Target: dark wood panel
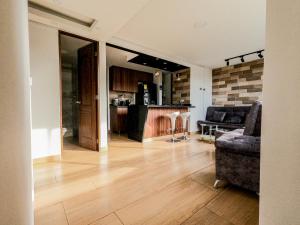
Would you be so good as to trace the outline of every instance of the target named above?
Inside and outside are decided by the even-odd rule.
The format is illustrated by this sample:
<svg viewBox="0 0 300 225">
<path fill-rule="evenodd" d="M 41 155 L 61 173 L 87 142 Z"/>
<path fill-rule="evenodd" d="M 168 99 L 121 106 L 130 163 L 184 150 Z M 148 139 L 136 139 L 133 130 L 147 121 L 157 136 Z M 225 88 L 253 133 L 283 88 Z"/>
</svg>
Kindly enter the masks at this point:
<svg viewBox="0 0 300 225">
<path fill-rule="evenodd" d="M 188 110 L 188 108 L 149 108 L 148 110 L 148 114 L 147 119 L 145 124 L 144 137 L 144 138 L 148 138 L 162 136 L 168 135 L 170 134 L 170 130 L 171 124 L 170 120 L 166 115 L 166 114 L 174 112 L 179 111 L 180 113 L 189 111 Z M 182 129 L 182 122 L 181 117 L 178 117 L 176 121 L 176 129 L 177 129 L 175 133 L 179 133 L 183 132 Z"/>
<path fill-rule="evenodd" d="M 151 82 L 153 82 L 153 74 L 135 70 L 119 67 L 115 66 L 111 66 L 110 69 L 109 77 L 110 83 L 110 90 L 114 91 L 133 92 L 137 92 L 137 89 L 138 81 Z"/>
<path fill-rule="evenodd" d="M 112 132 L 121 133 L 126 132 L 127 128 L 127 120 L 128 108 L 126 107 L 119 107 L 111 105 L 110 106 L 110 122 L 111 130 Z"/>
<path fill-rule="evenodd" d="M 80 103 L 79 112 L 79 145 L 85 148 L 96 150 L 98 149 L 97 136 L 98 136 L 97 127 L 97 101 L 96 97 L 97 93 L 97 56 L 94 55 L 98 48 L 95 42 L 78 50 L 78 66 L 79 88 Z"/>
</svg>

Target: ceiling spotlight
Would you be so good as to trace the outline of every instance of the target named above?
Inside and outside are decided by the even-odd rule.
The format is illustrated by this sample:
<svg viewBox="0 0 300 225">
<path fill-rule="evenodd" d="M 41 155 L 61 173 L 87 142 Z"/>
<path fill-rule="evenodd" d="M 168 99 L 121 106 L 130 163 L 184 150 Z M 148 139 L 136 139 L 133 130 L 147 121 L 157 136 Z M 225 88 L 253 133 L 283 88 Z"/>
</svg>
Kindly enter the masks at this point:
<svg viewBox="0 0 300 225">
<path fill-rule="evenodd" d="M 166 63 L 168 62 L 163 62 L 164 65 L 168 64 Z"/>
<path fill-rule="evenodd" d="M 261 52 L 257 52 L 258 56 L 260 59 L 263 58 L 262 52 L 260 51 Z"/>
<path fill-rule="evenodd" d="M 242 63 L 246 62 L 245 61 L 243 56 L 241 57 L 240 58 Z"/>
<path fill-rule="evenodd" d="M 142 64 L 147 65 L 147 63 L 145 62 Z"/>
</svg>

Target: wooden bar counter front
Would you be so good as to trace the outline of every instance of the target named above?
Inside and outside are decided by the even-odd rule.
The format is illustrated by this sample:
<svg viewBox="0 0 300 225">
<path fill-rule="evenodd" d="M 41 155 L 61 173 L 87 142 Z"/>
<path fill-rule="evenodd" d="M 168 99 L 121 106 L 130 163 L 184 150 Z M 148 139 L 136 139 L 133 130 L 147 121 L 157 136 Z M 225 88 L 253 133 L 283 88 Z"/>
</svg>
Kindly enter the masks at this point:
<svg viewBox="0 0 300 225">
<path fill-rule="evenodd" d="M 170 120 L 166 115 L 173 112 L 180 112 L 180 113 L 189 111 L 192 106 L 176 105 L 164 105 L 160 106 L 158 105 L 142 106 L 138 106 L 134 105 L 129 107 L 128 114 L 128 138 L 140 141 L 142 142 L 146 140 L 151 138 L 163 136 L 170 135 L 170 130 L 171 124 Z M 179 115 L 176 121 L 176 133 L 180 133 L 183 132 L 182 127 L 182 121 Z"/>
</svg>

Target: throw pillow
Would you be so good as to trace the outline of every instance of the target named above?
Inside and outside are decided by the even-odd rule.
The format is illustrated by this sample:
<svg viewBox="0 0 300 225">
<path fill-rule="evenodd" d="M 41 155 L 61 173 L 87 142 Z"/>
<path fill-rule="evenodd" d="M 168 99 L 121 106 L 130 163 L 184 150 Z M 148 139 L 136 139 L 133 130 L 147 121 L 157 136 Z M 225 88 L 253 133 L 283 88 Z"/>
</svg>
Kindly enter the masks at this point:
<svg viewBox="0 0 300 225">
<path fill-rule="evenodd" d="M 234 115 L 240 117 L 242 121 L 241 120 L 241 124 L 245 119 L 246 113 L 244 112 L 237 112 L 233 113 L 236 114 Z"/>
<path fill-rule="evenodd" d="M 241 124 L 242 122 L 242 118 L 239 116 L 234 116 L 230 118 L 230 122 L 234 124 Z"/>
<path fill-rule="evenodd" d="M 213 117 L 213 121 L 216 122 L 223 122 L 224 119 L 226 115 L 226 112 L 214 111 Z"/>
</svg>

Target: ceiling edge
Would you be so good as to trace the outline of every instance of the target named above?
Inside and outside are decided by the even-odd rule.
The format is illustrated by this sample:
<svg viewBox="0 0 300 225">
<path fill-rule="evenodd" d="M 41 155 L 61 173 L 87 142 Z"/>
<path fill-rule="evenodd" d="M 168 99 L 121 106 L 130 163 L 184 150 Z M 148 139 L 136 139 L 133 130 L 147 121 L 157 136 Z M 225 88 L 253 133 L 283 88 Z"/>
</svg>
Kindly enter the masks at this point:
<svg viewBox="0 0 300 225">
<path fill-rule="evenodd" d="M 121 47 L 127 48 L 138 52 L 144 53 L 149 55 L 158 57 L 170 61 L 187 66 L 187 67 L 196 66 L 201 67 L 207 69 L 212 69 L 211 67 L 205 66 L 185 59 L 177 56 L 173 56 L 172 54 L 168 53 L 161 52 L 154 49 L 153 49 L 140 45 L 134 43 L 114 36 L 106 42 L 108 42 L 108 43 L 120 46 Z"/>
</svg>

